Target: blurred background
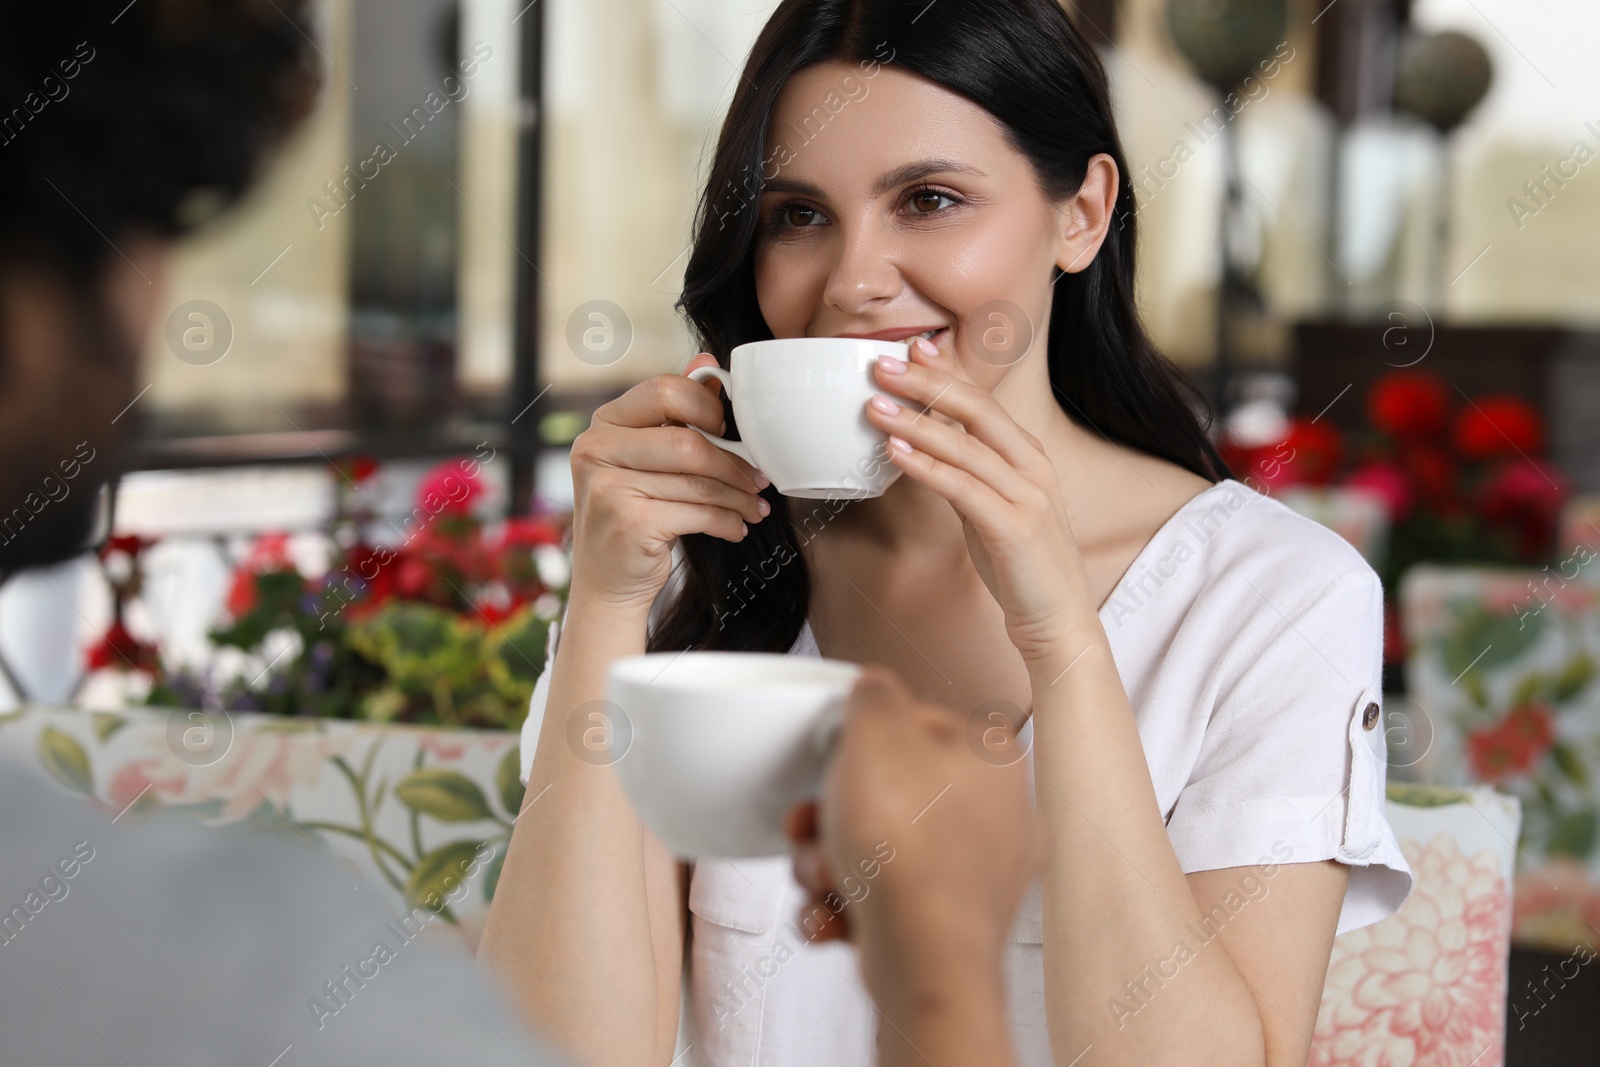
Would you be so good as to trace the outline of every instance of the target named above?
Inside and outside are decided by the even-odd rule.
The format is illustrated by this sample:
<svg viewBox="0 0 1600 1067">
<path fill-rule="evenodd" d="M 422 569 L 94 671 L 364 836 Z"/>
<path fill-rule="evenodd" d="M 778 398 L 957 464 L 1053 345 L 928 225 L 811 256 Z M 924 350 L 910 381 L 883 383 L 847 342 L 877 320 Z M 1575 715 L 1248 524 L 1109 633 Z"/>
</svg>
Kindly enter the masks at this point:
<svg viewBox="0 0 1600 1067">
<path fill-rule="evenodd" d="M 68 703 L 106 711 L 136 705 L 513 729 L 520 723 L 564 594 L 571 489 L 566 448 L 598 406 L 645 377 L 683 368 L 696 349 L 674 311 L 710 150 L 748 48 L 774 4 L 708 0 L 320 0 L 318 40 L 326 71 L 319 107 L 247 202 L 183 247 L 144 359 L 145 390 L 124 414 L 137 436 L 134 467 L 102 501 L 107 539 L 72 562 L 0 584 L 0 709 Z M 1154 338 L 1212 402 L 1218 438 L 1241 480 L 1338 529 L 1381 571 L 1389 598 L 1385 682 L 1392 779 L 1496 786 L 1523 807 L 1510 1004 L 1556 952 L 1600 942 L 1600 682 L 1590 685 L 1600 642 L 1594 560 L 1600 540 L 1600 16 L 1591 0 L 1070 0 L 1065 5 L 1106 61 L 1140 214 L 1139 300 Z M 1551 1007 L 1596 1021 L 1597 982 Z M 1507 1063 L 1552 1061 L 1514 1033 Z"/>
</svg>

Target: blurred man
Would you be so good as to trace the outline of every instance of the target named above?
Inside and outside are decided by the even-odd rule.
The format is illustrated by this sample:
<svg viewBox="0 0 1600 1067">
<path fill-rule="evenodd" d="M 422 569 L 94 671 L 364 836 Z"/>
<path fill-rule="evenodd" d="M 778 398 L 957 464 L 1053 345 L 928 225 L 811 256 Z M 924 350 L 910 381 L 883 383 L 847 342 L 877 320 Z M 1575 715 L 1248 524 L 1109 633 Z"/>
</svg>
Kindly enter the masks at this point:
<svg viewBox="0 0 1600 1067">
<path fill-rule="evenodd" d="M 0 574 L 68 558 L 86 549 L 98 491 L 117 471 L 118 434 L 131 423 L 140 349 L 162 304 L 163 264 L 171 241 L 234 202 L 313 100 L 320 80 L 307 0 L 59 0 L 46 4 L 0 0 L 0 568 Z M 395 933 L 396 916 L 295 834 L 241 838 L 221 830 L 101 812 L 64 792 L 28 761 L 0 765 L 0 1059 L 7 1064 L 251 1065 L 448 1063 L 544 1065 L 556 1060 L 524 1032 L 460 950 Z M 929 833 L 903 844 L 894 867 L 849 916 L 849 933 L 863 948 L 866 980 L 906 1043 L 884 1048 L 885 1064 L 921 1062 L 915 1047 L 940 1047 L 944 1064 L 1009 1062 L 1000 999 L 999 940 L 971 937 L 972 928 L 1003 932 L 1039 862 L 1040 835 L 1024 789 L 970 789 L 972 803 L 929 817 Z M 869 670 L 856 690 L 820 815 L 806 807 L 791 820 L 801 880 L 821 895 L 837 883 L 833 871 L 934 783 L 961 782 L 984 769 L 965 752 L 953 712 L 914 703 L 891 674 Z M 895 753 L 897 773 L 885 777 L 882 753 Z"/>
<path fill-rule="evenodd" d="M 130 426 L 142 343 L 164 303 L 163 268 L 169 242 L 234 202 L 313 101 L 320 82 L 307 0 L 57 0 L 47 3 L 0 0 L 0 340 L 0 574 L 67 558 L 85 549 L 99 490 L 117 471 L 119 432 Z M 94 809 L 42 776 L 35 761 L 0 765 L 0 1060 L 6 1064 L 253 1065 L 448 1063 L 539 1065 L 556 1062 L 520 1029 L 459 947 L 434 942 L 421 921 L 392 932 L 398 918 L 291 832 L 247 838 L 189 823 L 143 822 Z"/>
</svg>

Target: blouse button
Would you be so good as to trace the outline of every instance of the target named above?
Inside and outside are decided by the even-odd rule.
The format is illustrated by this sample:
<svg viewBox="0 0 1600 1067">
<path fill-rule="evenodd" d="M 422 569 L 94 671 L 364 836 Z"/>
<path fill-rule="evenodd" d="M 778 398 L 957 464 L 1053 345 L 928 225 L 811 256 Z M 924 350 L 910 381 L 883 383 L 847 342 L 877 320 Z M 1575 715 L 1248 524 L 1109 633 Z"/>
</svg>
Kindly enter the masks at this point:
<svg viewBox="0 0 1600 1067">
<path fill-rule="evenodd" d="M 1363 718 L 1363 729 L 1370 730 L 1374 728 L 1378 720 L 1380 709 L 1378 703 L 1374 702 L 1370 702 L 1365 708 Z"/>
</svg>

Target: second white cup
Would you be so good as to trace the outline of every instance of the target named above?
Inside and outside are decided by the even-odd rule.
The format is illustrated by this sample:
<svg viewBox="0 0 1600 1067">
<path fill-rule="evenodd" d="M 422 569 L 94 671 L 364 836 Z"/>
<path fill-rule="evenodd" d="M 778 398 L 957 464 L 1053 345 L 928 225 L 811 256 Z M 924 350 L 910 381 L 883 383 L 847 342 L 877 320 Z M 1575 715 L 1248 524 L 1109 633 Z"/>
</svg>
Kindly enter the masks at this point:
<svg viewBox="0 0 1600 1067">
<path fill-rule="evenodd" d="M 626 731 L 614 768 L 643 822 L 673 854 L 685 858 L 720 856 L 727 858 L 781 855 L 790 848 L 783 832 L 783 817 L 794 804 L 816 795 L 848 694 L 861 670 L 860 664 L 838 660 L 754 652 L 691 651 L 654 653 L 618 659 L 606 670 L 609 738 Z"/>
</svg>

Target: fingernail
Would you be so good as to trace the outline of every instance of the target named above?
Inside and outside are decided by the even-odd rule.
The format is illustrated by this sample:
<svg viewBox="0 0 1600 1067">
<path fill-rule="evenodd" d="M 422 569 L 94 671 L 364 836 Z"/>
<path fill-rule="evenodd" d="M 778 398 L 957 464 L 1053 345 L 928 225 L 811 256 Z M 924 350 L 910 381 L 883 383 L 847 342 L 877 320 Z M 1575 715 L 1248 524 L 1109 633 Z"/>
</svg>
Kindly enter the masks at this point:
<svg viewBox="0 0 1600 1067">
<path fill-rule="evenodd" d="M 893 401 L 880 394 L 872 397 L 869 402 L 877 410 L 887 415 L 894 415 L 900 411 L 900 406 Z"/>
<path fill-rule="evenodd" d="M 757 507 L 758 513 L 764 517 L 770 514 L 771 510 L 770 504 L 764 499 L 758 499 Z"/>
<path fill-rule="evenodd" d="M 913 343 L 912 347 L 917 349 L 919 353 L 925 357 L 935 357 L 939 354 L 937 348 L 929 339 L 920 337 Z"/>
<path fill-rule="evenodd" d="M 906 362 L 887 355 L 880 355 L 878 358 L 878 364 L 885 372 L 893 374 L 904 374 L 906 370 Z"/>
<path fill-rule="evenodd" d="M 754 475 L 755 481 L 758 487 L 764 489 L 768 487 L 772 484 L 770 478 L 758 470 Z"/>
<path fill-rule="evenodd" d="M 888 439 L 891 446 L 902 453 L 908 454 L 914 451 L 907 441 L 891 434 Z"/>
</svg>

